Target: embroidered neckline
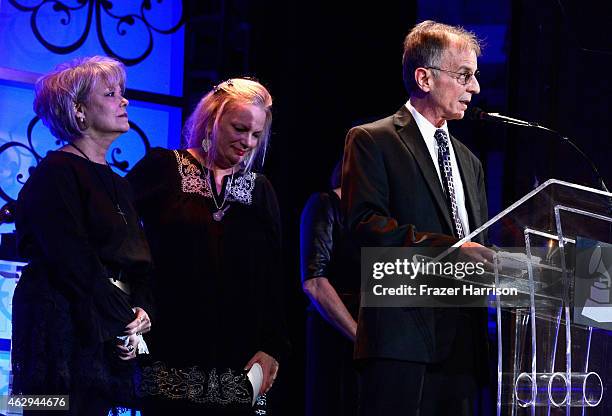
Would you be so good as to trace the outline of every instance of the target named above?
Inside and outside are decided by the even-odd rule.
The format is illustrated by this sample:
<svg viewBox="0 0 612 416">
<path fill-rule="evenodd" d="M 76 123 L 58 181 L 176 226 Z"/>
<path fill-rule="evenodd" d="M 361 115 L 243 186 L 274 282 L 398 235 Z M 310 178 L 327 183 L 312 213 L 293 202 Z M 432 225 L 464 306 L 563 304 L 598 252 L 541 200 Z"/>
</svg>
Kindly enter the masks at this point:
<svg viewBox="0 0 612 416">
<path fill-rule="evenodd" d="M 182 192 L 199 194 L 207 198 L 213 199 L 213 194 L 207 177 L 207 173 L 201 165 L 193 163 L 191 154 L 188 156 L 177 150 L 173 150 L 177 161 L 179 175 L 181 178 L 181 184 Z M 255 185 L 256 173 L 250 172 L 246 175 L 238 171 L 235 175 L 232 186 L 226 189 L 228 202 L 238 202 L 247 205 L 251 205 L 252 201 L 252 195 Z"/>
</svg>

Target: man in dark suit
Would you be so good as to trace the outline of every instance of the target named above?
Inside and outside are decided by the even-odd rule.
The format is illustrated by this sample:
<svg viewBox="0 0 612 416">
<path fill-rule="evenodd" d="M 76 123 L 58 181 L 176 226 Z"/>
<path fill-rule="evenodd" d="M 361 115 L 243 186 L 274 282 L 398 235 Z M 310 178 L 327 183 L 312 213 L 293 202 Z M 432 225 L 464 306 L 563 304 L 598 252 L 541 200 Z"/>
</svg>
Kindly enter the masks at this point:
<svg viewBox="0 0 612 416">
<path fill-rule="evenodd" d="M 450 245 L 467 235 L 486 221 L 487 211 L 483 169 L 479 160 L 461 143 L 448 133 L 447 120 L 461 119 L 473 95 L 479 93 L 477 62 L 480 49 L 477 37 L 461 28 L 428 21 L 416 25 L 405 39 L 403 62 L 404 82 L 411 98 L 395 115 L 351 129 L 347 137 L 343 168 L 342 201 L 349 232 L 361 247 L 381 246 Z M 355 355 L 360 373 L 360 415 L 471 415 L 475 395 L 486 368 L 486 322 L 481 311 L 423 308 L 360 308 Z M 485 249 L 475 242 L 465 242 L 461 248 L 474 247 L 477 252 Z"/>
</svg>

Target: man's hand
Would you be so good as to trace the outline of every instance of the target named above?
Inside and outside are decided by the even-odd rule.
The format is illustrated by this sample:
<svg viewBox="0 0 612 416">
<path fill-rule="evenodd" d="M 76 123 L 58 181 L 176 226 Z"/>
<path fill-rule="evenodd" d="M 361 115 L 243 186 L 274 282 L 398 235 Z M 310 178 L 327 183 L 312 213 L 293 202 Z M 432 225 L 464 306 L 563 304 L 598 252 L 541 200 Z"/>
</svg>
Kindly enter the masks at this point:
<svg viewBox="0 0 612 416">
<path fill-rule="evenodd" d="M 481 262 L 489 266 L 491 265 L 493 261 L 494 251 L 478 243 L 472 242 L 467 242 L 461 245 L 460 250 L 461 255 L 467 257 L 470 261 L 477 262 Z"/>
<path fill-rule="evenodd" d="M 276 378 L 277 373 L 279 368 L 279 363 L 273 357 L 262 351 L 258 351 L 248 362 L 244 369 L 246 371 L 250 370 L 250 369 L 254 363 L 258 363 L 261 365 L 263 372 L 263 380 L 260 392 L 260 394 L 265 394 L 272 386 Z M 255 391 L 254 394 L 258 394 Z"/>
</svg>

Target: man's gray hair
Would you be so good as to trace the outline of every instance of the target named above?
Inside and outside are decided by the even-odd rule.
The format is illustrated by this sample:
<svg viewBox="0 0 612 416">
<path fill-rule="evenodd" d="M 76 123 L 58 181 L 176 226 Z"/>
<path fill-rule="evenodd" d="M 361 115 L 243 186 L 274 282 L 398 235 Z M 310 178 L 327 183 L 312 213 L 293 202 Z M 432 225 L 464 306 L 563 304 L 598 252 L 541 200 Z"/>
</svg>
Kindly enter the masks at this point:
<svg viewBox="0 0 612 416">
<path fill-rule="evenodd" d="M 453 44 L 472 50 L 476 53 L 476 57 L 481 55 L 481 45 L 475 34 L 459 26 L 452 26 L 428 20 L 418 24 L 409 32 L 404 41 L 403 64 L 403 78 L 405 86 L 410 95 L 417 87 L 414 75 L 416 68 L 434 66 L 439 67 L 444 51 Z"/>
</svg>

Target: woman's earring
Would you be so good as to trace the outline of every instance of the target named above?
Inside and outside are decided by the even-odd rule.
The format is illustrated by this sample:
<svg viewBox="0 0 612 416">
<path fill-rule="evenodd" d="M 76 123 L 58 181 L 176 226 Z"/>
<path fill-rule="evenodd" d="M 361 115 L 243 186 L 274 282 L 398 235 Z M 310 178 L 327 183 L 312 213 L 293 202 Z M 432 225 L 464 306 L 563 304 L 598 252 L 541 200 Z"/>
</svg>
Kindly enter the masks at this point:
<svg viewBox="0 0 612 416">
<path fill-rule="evenodd" d="M 79 125 L 79 128 L 82 130 L 86 130 L 88 127 L 84 116 L 82 115 L 76 117 Z"/>
<path fill-rule="evenodd" d="M 204 138 L 202 141 L 201 146 L 204 152 L 207 154 L 210 148 L 211 142 L 209 138 Z"/>
</svg>

